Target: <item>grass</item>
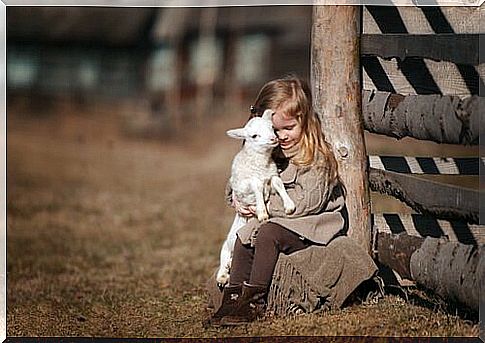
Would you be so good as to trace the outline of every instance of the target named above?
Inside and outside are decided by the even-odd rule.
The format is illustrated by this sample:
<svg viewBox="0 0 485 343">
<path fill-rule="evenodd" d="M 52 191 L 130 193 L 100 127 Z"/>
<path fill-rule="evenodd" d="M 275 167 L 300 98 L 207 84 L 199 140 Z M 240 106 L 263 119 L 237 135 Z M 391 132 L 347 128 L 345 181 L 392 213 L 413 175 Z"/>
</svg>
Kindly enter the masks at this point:
<svg viewBox="0 0 485 343">
<path fill-rule="evenodd" d="M 41 124 L 29 119 L 18 125 L 9 118 L 7 187 L 7 336 L 177 337 L 279 336 L 290 335 L 330 336 L 339 335 L 408 336 L 478 336 L 478 323 L 446 312 L 440 308 L 430 308 L 394 295 L 388 295 L 376 303 L 355 304 L 340 310 L 288 318 L 270 318 L 237 328 L 203 328 L 202 323 L 207 314 L 204 284 L 218 264 L 218 252 L 234 214 L 224 203 L 223 191 L 233 155 L 240 144 L 224 138 L 221 127 L 211 131 L 211 139 L 204 140 L 196 134 L 194 139 L 160 143 L 125 140 L 115 135 L 91 135 L 82 119 L 75 117 L 75 124 L 55 122 L 55 130 L 45 118 Z"/>
</svg>

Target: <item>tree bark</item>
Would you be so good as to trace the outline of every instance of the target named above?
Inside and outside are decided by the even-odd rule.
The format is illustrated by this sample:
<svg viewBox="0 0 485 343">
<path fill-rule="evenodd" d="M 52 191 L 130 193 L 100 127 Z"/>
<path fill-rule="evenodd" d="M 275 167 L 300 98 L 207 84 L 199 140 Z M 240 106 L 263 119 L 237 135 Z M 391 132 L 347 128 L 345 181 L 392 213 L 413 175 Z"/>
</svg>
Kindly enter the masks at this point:
<svg viewBox="0 0 485 343">
<path fill-rule="evenodd" d="M 396 235 L 384 233 L 379 233 L 377 238 L 378 258 L 379 262 L 395 270 L 403 277 L 408 278 L 448 300 L 463 304 L 475 311 L 479 310 L 480 288 L 481 282 L 485 277 L 485 245 L 473 246 L 431 237 L 423 238 L 402 234 Z"/>
<path fill-rule="evenodd" d="M 440 219 L 456 219 L 463 220 L 469 223 L 475 224 L 479 224 L 479 203 L 480 191 L 467 188 L 444 184 L 420 178 L 416 176 L 403 174 L 375 169 L 371 169 L 369 177 L 369 182 L 370 186 L 373 190 L 381 193 L 390 195 L 404 202 L 409 206 L 420 213 L 427 214 Z"/>
<path fill-rule="evenodd" d="M 423 244 L 425 238 L 403 234 L 398 235 L 379 232 L 377 236 L 377 251 L 378 261 L 383 264 L 390 267 L 398 273 L 402 278 L 412 279 L 411 275 L 410 266 L 411 255 Z"/>
<path fill-rule="evenodd" d="M 363 90 L 363 114 L 365 129 L 374 133 L 382 134 L 400 139 L 407 136 L 423 140 L 430 140 L 438 143 L 457 144 L 478 144 L 480 122 L 485 119 L 485 115 L 481 109 L 481 101 L 479 96 L 472 96 L 462 99 L 456 96 L 432 95 L 403 95 L 386 92 Z"/>
<path fill-rule="evenodd" d="M 485 245 L 478 246 L 466 245 L 456 242 L 450 242 L 435 238 L 428 237 L 424 241 L 420 248 L 412 254 L 410 261 L 410 267 L 412 279 L 446 299 L 450 301 L 461 303 L 478 312 L 479 308 L 480 290 L 482 284 L 485 277 Z"/>
<path fill-rule="evenodd" d="M 315 110 L 319 113 L 322 124 L 322 129 L 327 140 L 331 145 L 338 161 L 340 176 L 347 190 L 347 206 L 349 214 L 349 235 L 370 253 L 371 247 L 370 204 L 367 177 L 367 162 L 361 111 L 360 54 L 359 48 L 360 18 L 360 6 L 314 6 L 313 13 L 311 64 L 311 76 Z"/>
</svg>

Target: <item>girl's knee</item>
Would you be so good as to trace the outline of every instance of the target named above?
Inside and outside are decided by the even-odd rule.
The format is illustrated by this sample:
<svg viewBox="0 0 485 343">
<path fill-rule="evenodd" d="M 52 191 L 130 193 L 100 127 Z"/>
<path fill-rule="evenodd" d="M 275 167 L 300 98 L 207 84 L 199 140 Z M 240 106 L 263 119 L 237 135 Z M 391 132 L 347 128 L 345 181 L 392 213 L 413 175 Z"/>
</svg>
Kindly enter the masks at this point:
<svg viewBox="0 0 485 343">
<path fill-rule="evenodd" d="M 256 244 L 274 242 L 278 241 L 279 233 L 282 228 L 280 225 L 272 223 L 265 223 L 259 228 L 258 233 L 256 239 Z"/>
</svg>

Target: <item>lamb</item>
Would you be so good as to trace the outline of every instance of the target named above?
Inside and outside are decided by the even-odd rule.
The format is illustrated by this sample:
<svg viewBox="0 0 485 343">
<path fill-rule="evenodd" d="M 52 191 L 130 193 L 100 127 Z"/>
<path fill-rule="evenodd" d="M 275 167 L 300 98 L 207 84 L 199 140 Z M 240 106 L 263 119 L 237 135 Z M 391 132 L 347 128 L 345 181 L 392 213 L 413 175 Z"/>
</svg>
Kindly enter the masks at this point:
<svg viewBox="0 0 485 343">
<path fill-rule="evenodd" d="M 295 209 L 295 205 L 285 190 L 283 183 L 278 174 L 276 165 L 271 156 L 273 150 L 278 144 L 278 140 L 273 128 L 271 119 L 274 112 L 266 109 L 262 117 L 255 117 L 249 120 L 244 127 L 227 131 L 227 135 L 233 138 L 246 140 L 244 146 L 236 155 L 232 163 L 231 176 L 229 182 L 232 189 L 233 195 L 242 206 L 256 206 L 256 218 L 261 222 L 269 219 L 266 203 L 273 187 L 282 199 L 286 214 L 291 214 Z M 236 213 L 234 220 L 220 253 L 220 265 L 215 278 L 220 288 L 228 282 L 233 250 L 236 239 L 236 233 L 250 218 L 242 216 Z"/>
</svg>

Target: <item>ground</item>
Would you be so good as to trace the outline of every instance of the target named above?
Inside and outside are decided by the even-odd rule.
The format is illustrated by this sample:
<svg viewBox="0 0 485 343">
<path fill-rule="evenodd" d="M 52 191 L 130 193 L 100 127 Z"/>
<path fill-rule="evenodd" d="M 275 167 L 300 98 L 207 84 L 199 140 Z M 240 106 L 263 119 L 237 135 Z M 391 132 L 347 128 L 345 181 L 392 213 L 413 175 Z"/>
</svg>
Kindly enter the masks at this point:
<svg viewBox="0 0 485 343">
<path fill-rule="evenodd" d="M 377 302 L 356 303 L 341 310 L 286 318 L 271 317 L 239 328 L 204 328 L 202 322 L 207 315 L 204 284 L 218 264 L 218 252 L 232 221 L 233 211 L 224 204 L 223 193 L 231 159 L 241 144 L 226 137 L 222 127 L 198 130 L 189 140 L 181 138 L 165 142 L 124 139 L 108 124 L 109 119 L 73 115 L 60 118 L 8 118 L 7 173 L 7 336 L 181 337 L 275 336 L 294 335 L 326 336 L 343 335 L 400 336 L 477 336 L 479 328 L 476 319 L 467 319 L 445 311 L 437 302 L 413 301 L 420 291 L 412 290 L 409 298 L 390 293 Z M 238 119 L 226 124 L 239 124 Z"/>
</svg>

